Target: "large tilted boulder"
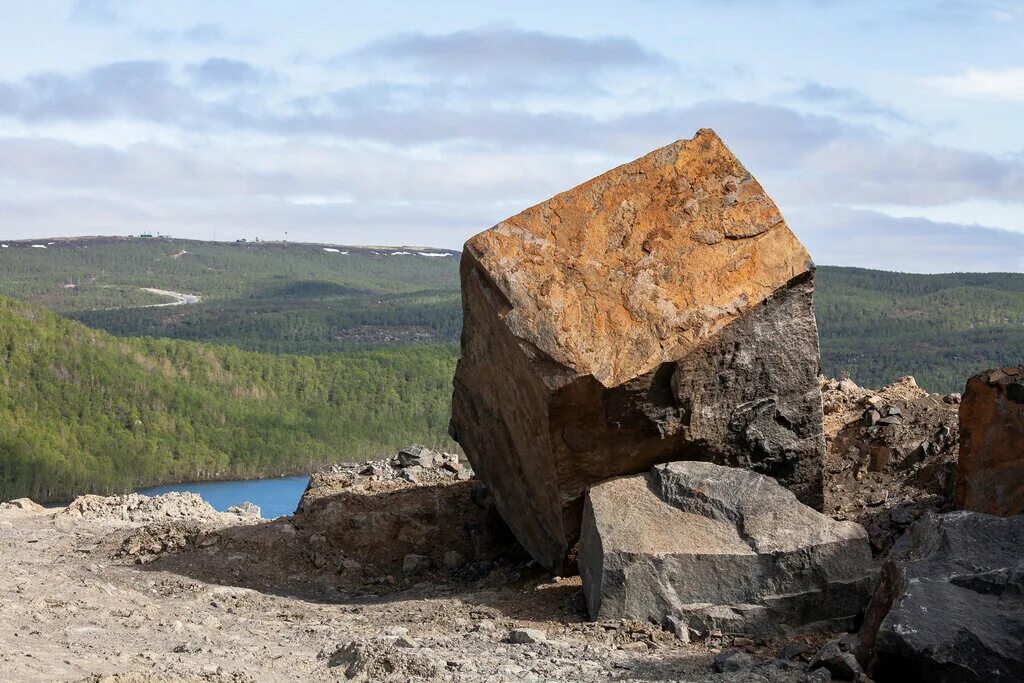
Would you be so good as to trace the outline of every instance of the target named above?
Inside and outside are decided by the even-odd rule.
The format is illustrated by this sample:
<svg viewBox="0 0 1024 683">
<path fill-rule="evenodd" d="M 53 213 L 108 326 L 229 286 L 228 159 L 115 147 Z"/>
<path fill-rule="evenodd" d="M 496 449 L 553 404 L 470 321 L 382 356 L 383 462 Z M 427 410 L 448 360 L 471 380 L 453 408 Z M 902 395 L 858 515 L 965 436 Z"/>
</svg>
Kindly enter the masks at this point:
<svg viewBox="0 0 1024 683">
<path fill-rule="evenodd" d="M 873 678 L 878 681 L 995 682 L 1024 681 L 1024 515 L 1003 518 L 975 512 L 954 512 L 923 517 L 897 542 L 883 568 L 881 579 L 869 606 L 860 633 L 860 659 L 868 664 Z"/>
<path fill-rule="evenodd" d="M 1024 365 L 1017 367 L 986 371 L 973 377 L 968 381 L 959 410 L 961 439 L 960 451 L 956 473 L 955 493 L 958 508 L 1005 516 L 1024 513 Z"/>
<path fill-rule="evenodd" d="M 856 523 L 835 521 L 803 504 L 773 479 L 747 470 L 697 462 L 675 462 L 656 466 L 647 473 L 609 480 L 590 489 L 583 516 L 579 563 L 588 610 L 592 619 L 634 619 L 664 624 L 682 632 L 707 633 L 712 630 L 765 637 L 806 630 L 838 630 L 851 628 L 870 597 L 875 575 L 866 531 Z"/>
<path fill-rule="evenodd" d="M 823 449 L 818 338 L 812 306 L 813 263 L 769 197 L 712 130 L 701 130 L 693 139 L 676 142 L 554 197 L 468 240 L 461 261 L 464 321 L 461 356 L 454 381 L 451 434 L 461 444 L 479 477 L 492 489 L 499 510 L 524 546 L 541 563 L 557 573 L 577 538 L 584 488 L 614 476 L 645 471 L 658 462 L 697 459 L 750 468 L 774 476 L 810 506 L 821 507 Z"/>
</svg>

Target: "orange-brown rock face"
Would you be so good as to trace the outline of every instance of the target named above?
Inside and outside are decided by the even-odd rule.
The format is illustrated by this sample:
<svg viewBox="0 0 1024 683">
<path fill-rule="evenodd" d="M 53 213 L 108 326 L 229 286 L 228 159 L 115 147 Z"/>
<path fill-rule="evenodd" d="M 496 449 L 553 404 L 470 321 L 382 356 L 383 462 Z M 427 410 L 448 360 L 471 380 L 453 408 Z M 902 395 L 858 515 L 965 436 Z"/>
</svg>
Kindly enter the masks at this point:
<svg viewBox="0 0 1024 683">
<path fill-rule="evenodd" d="M 958 506 L 963 509 L 1004 516 L 1024 514 L 1024 365 L 1018 367 L 987 371 L 973 377 L 968 381 L 959 411 L 961 441 L 956 476 L 955 493 Z"/>
<path fill-rule="evenodd" d="M 820 508 L 823 444 L 820 396 L 816 379 L 819 364 L 817 335 L 812 306 L 813 263 L 769 197 L 712 130 L 702 130 L 691 140 L 682 140 L 602 175 L 519 214 L 468 240 L 462 258 L 464 324 L 461 359 L 456 373 L 451 431 L 494 494 L 498 508 L 525 547 L 544 565 L 558 572 L 578 534 L 581 496 L 587 486 L 613 476 L 643 471 L 660 461 L 691 459 L 746 466 L 776 477 L 807 503 Z"/>
</svg>

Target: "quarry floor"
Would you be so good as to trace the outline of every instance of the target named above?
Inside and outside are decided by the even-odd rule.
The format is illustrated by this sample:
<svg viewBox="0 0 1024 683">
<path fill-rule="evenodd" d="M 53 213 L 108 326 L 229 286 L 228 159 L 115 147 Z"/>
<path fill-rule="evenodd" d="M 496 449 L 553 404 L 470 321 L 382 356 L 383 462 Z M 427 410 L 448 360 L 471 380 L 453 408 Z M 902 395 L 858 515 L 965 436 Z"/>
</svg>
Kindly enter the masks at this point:
<svg viewBox="0 0 1024 683">
<path fill-rule="evenodd" d="M 650 625 L 626 622 L 599 624 L 586 621 L 578 578 L 554 579 L 528 566 L 499 568 L 481 579 L 460 581 L 385 577 L 374 588 L 304 577 L 286 557 L 275 554 L 279 539 L 295 532 L 286 520 L 240 524 L 254 551 L 238 554 L 212 545 L 175 554 L 173 563 L 160 560 L 137 565 L 138 558 L 116 556 L 133 528 L 120 522 L 17 509 L 0 511 L 0 681 L 175 681 L 398 680 L 501 681 L 804 680 L 803 666 L 788 668 L 774 658 L 782 643 L 736 643 L 719 640 L 689 645 Z M 739 644 L 764 663 L 762 668 L 727 674 L 713 674 L 712 661 L 717 651 Z M 508 641 L 511 629 L 539 629 L 546 640 L 516 645 Z M 267 539 L 265 555 L 257 549 L 262 537 Z"/>
</svg>

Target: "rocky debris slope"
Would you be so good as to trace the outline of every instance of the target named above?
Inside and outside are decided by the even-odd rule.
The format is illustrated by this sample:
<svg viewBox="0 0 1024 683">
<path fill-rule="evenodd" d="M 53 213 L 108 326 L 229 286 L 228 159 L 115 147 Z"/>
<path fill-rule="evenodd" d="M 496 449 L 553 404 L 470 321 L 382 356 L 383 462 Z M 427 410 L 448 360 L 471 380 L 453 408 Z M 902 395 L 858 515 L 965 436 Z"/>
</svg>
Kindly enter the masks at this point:
<svg viewBox="0 0 1024 683">
<path fill-rule="evenodd" d="M 961 441 L 960 455 L 956 472 L 956 501 L 959 508 L 999 515 L 1024 514 L 1024 365 L 1000 370 L 989 370 L 972 377 L 968 382 L 960 409 Z"/>
<path fill-rule="evenodd" d="M 191 522 L 224 523 L 234 523 L 240 519 L 257 520 L 260 514 L 259 508 L 250 504 L 236 507 L 226 513 L 219 513 L 198 494 L 173 492 L 153 497 L 137 494 L 107 497 L 95 495 L 78 496 L 70 505 L 56 513 L 60 517 L 74 517 L 92 521 L 111 523 L 124 523 L 136 525 L 179 520 L 187 520 Z"/>
<path fill-rule="evenodd" d="M 861 629 L 861 659 L 870 662 L 870 670 L 877 680 L 911 680 L 975 682 L 1024 681 L 1024 515 L 1005 518 L 970 512 L 953 512 L 923 517 L 892 549 Z"/>
<path fill-rule="evenodd" d="M 953 484 L 959 443 L 958 410 L 960 402 L 959 394 L 942 396 L 920 389 L 912 377 L 905 377 L 879 391 L 859 387 L 850 380 L 822 380 L 821 388 L 825 418 L 825 433 L 828 446 L 826 458 L 826 512 L 838 519 L 857 521 L 868 530 L 874 552 L 884 554 L 896 539 L 924 512 L 949 510 L 953 503 Z"/>
<path fill-rule="evenodd" d="M 747 470 L 697 462 L 677 462 L 655 466 L 649 473 L 613 479 L 590 489 L 583 517 L 579 565 L 591 618 L 628 618 L 664 624 L 683 638 L 704 637 L 715 631 L 764 637 L 794 631 L 832 631 L 850 629 L 870 597 L 876 575 L 865 531 L 853 522 L 837 522 L 799 502 L 792 493 L 768 477 Z"/>
<path fill-rule="evenodd" d="M 776 477 L 812 507 L 822 505 L 822 417 L 817 381 L 818 337 L 812 306 L 813 264 L 770 198 L 712 130 L 702 130 L 691 140 L 679 141 L 543 202 L 468 240 L 461 261 L 464 321 L 461 356 L 454 381 L 451 434 L 461 444 L 479 477 L 493 492 L 496 505 L 525 548 L 544 566 L 559 574 L 577 538 L 585 488 L 611 477 L 644 471 L 659 461 L 698 459 L 751 468 Z"/>
<path fill-rule="evenodd" d="M 455 454 L 440 453 L 414 445 L 388 459 L 335 466 L 332 470 L 313 474 L 292 522 L 301 533 L 315 534 L 308 553 L 316 568 L 329 567 L 377 578 L 399 575 L 411 580 L 445 571 L 485 572 L 504 556 L 521 557 L 521 551 L 495 510 L 489 495 Z"/>
</svg>

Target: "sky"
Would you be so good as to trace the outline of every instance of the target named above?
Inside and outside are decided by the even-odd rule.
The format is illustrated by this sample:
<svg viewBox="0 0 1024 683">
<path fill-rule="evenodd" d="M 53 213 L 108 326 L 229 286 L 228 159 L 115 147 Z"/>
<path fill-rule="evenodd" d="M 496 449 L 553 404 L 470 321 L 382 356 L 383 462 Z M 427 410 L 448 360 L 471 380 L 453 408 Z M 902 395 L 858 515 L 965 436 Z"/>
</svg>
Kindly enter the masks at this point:
<svg viewBox="0 0 1024 683">
<path fill-rule="evenodd" d="M 996 0 L 697 0 L 457 2 L 191 1 L 40 0 L 5 4 L 0 25 L 0 239 L 149 232 L 200 239 L 254 239 L 459 248 L 468 237 L 562 190 L 705 127 L 714 128 L 771 195 L 817 263 L 919 272 L 1024 270 L 1024 2 Z"/>
</svg>

